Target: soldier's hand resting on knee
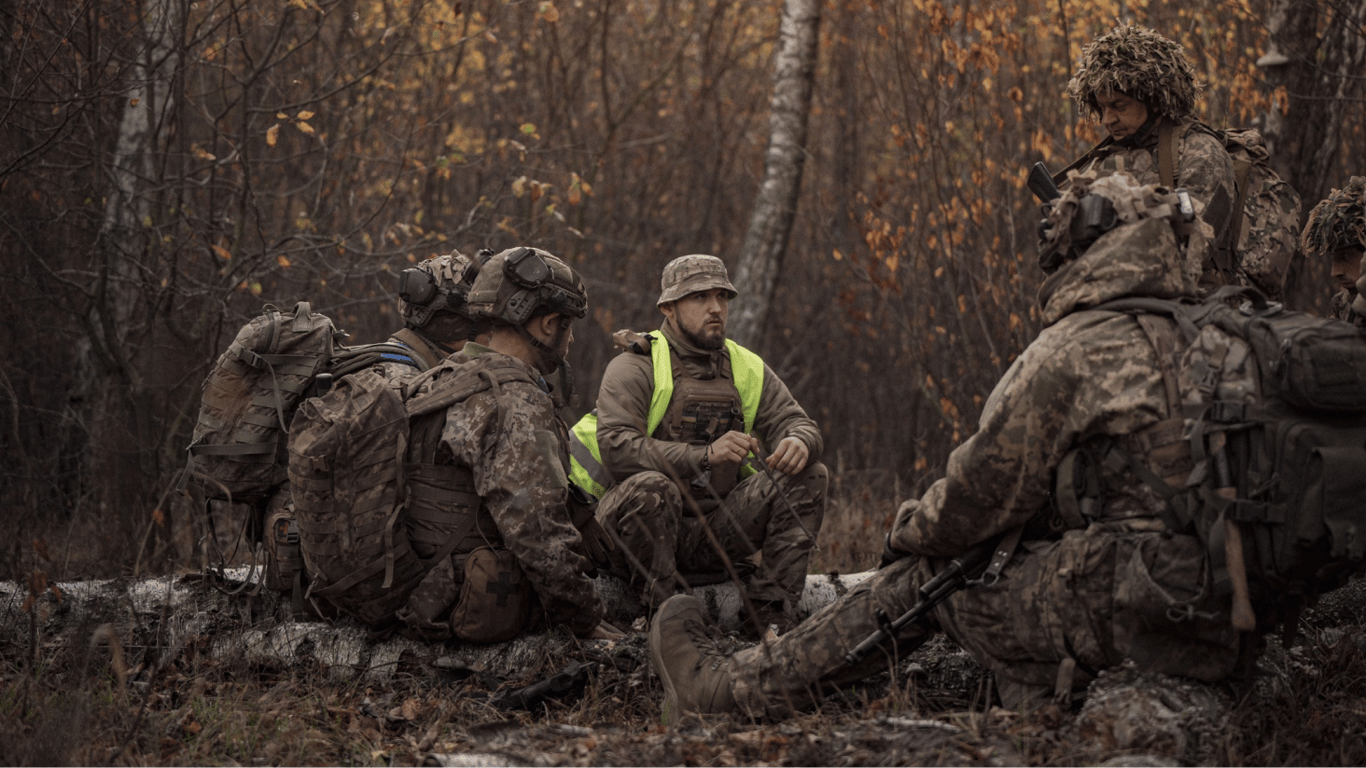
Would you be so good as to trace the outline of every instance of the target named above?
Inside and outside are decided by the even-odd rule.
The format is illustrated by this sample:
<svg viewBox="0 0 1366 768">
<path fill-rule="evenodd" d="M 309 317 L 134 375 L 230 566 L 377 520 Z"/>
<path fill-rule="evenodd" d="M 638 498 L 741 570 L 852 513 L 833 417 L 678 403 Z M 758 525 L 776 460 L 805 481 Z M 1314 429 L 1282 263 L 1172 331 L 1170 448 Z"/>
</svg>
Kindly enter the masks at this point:
<svg viewBox="0 0 1366 768">
<path fill-rule="evenodd" d="M 769 467 L 788 475 L 794 475 L 804 469 L 811 453 L 803 440 L 795 437 L 787 437 L 780 441 L 769 457 L 767 462 Z"/>
</svg>

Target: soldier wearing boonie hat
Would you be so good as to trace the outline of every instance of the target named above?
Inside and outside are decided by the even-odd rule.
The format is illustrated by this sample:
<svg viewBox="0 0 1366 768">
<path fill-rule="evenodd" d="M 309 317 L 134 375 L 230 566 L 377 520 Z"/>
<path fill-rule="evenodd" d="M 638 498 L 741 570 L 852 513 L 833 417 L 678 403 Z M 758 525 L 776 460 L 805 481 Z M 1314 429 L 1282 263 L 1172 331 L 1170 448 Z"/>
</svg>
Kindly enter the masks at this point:
<svg viewBox="0 0 1366 768">
<path fill-rule="evenodd" d="M 747 626 L 757 632 L 775 623 L 780 629 L 794 625 L 812 546 L 824 516 L 827 469 L 818 461 L 823 442 L 818 428 L 760 356 L 724 337 L 729 304 L 738 294 L 721 259 L 702 253 L 673 258 L 663 269 L 657 305 L 666 318 L 659 331 L 644 335 L 621 331 L 616 339 L 626 351 L 608 363 L 595 409 L 575 426 L 571 435 L 572 481 L 600 500 L 598 519 L 621 544 L 612 569 L 636 584 L 647 606 L 656 605 L 682 586 L 725 580 L 725 559 L 747 565 L 749 556 L 762 551 L 762 567 L 744 576 L 744 588 L 755 611 Z M 768 474 L 757 474 L 754 464 L 762 448 L 770 450 Z M 708 526 L 726 551 L 718 554 L 705 533 Z M 705 515 L 705 527 L 694 513 Z"/>
</svg>

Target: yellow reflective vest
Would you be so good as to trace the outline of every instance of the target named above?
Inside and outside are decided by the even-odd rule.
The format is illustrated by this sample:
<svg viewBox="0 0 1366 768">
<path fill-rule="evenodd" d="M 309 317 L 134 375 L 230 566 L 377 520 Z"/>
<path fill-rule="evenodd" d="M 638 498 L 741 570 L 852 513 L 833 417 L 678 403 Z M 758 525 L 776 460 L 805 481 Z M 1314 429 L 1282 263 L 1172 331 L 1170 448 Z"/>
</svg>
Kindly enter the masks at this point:
<svg viewBox="0 0 1366 768">
<path fill-rule="evenodd" d="M 570 431 L 569 443 L 571 463 L 570 480 L 596 498 L 600 498 L 614 482 L 602 463 L 597 437 L 597 413 L 595 409 L 579 420 Z M 745 432 L 750 433 L 753 429 L 763 385 L 764 363 L 758 355 L 728 339 L 726 345 L 730 356 L 733 382 L 740 396 Z M 673 393 L 673 379 L 672 362 L 668 342 L 661 332 L 650 335 L 653 376 L 653 390 L 647 420 L 647 436 L 653 435 L 668 411 Z M 741 466 L 741 477 L 753 474 L 756 470 L 748 462 Z"/>
</svg>

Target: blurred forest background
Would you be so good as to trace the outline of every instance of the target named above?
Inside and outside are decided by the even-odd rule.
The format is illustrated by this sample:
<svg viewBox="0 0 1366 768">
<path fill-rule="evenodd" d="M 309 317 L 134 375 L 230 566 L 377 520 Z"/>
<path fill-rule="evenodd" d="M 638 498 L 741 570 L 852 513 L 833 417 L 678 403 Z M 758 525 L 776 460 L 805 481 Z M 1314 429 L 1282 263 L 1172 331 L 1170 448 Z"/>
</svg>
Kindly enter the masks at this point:
<svg viewBox="0 0 1366 768">
<path fill-rule="evenodd" d="M 877 548 L 894 500 L 918 493 L 941 472 L 949 450 L 971 432 L 986 393 L 1039 328 L 1034 236 L 1037 207 L 1023 181 L 1036 159 L 1058 169 L 1101 137 L 1099 128 L 1062 94 L 1083 45 L 1121 22 L 1148 25 L 1181 43 L 1206 84 L 1197 111 L 1213 126 L 1259 126 L 1268 136 L 1275 166 L 1311 205 L 1366 167 L 1366 4 L 1353 0 L 811 0 L 804 27 L 816 34 L 803 148 L 786 156 L 801 175 L 790 229 L 767 241 L 748 235 L 767 168 L 783 0 L 14 0 L 0 8 L 0 264 L 6 296 L 0 311 L 0 578 L 15 578 L 39 564 L 56 578 L 127 575 L 199 566 L 200 515 L 174 489 L 199 402 L 199 384 L 237 329 L 267 303 L 288 307 L 305 298 L 362 342 L 384 339 L 400 323 L 392 302 L 397 271 L 432 254 L 533 244 L 568 259 L 587 280 L 592 307 L 571 356 L 584 394 L 573 418 L 589 407 L 617 327 L 653 328 L 660 267 L 684 252 L 715 252 L 736 272 L 743 255 L 771 271 L 732 311 L 767 310 L 738 335 L 763 355 L 822 426 L 837 489 L 825 566 L 850 567 Z M 1330 291 L 1324 272 L 1308 271 L 1294 296 L 1300 306 L 1322 305 Z"/>
</svg>

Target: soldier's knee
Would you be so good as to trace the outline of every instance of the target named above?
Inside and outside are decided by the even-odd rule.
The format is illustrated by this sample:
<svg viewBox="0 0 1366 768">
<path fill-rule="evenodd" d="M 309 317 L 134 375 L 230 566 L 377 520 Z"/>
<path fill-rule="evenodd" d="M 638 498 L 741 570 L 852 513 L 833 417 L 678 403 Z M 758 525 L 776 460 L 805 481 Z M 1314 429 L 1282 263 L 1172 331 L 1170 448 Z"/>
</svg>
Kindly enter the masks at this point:
<svg viewBox="0 0 1366 768">
<path fill-rule="evenodd" d="M 829 472 L 826 466 L 820 462 L 811 462 L 800 475 L 800 482 L 808 487 L 815 493 L 823 497 L 826 492 L 829 481 Z"/>
<path fill-rule="evenodd" d="M 632 506 L 643 514 L 681 510 L 682 498 L 676 483 L 663 473 L 654 471 L 646 471 L 632 476 L 621 484 L 621 492 L 630 498 Z"/>
</svg>

